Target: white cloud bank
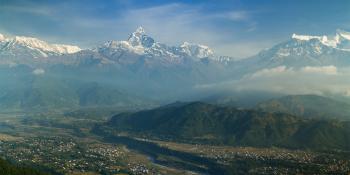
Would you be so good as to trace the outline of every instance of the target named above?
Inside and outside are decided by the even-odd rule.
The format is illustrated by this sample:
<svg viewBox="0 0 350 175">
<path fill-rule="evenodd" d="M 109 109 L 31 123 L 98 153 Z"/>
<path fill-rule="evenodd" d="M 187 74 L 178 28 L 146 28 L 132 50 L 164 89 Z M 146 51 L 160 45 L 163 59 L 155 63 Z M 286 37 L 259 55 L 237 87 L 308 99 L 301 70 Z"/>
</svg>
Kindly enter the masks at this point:
<svg viewBox="0 0 350 175">
<path fill-rule="evenodd" d="M 293 68 L 282 66 L 267 69 L 263 69 L 251 74 L 244 76 L 242 79 L 229 81 L 218 84 L 202 85 L 196 87 L 200 89 L 212 89 L 240 91 L 258 91 L 273 92 L 285 94 L 316 94 L 320 95 L 331 94 L 335 94 L 347 96 L 350 96 L 350 68 L 338 68 L 331 65 L 329 66 L 311 67 Z"/>
<path fill-rule="evenodd" d="M 269 69 L 265 69 L 258 71 L 251 75 L 247 75 L 249 76 L 247 77 L 254 78 L 269 76 L 273 76 L 279 73 L 293 72 L 292 71 L 294 70 L 290 69 L 287 69 L 286 66 L 280 66 L 273 68 Z"/>
<path fill-rule="evenodd" d="M 337 73 L 337 67 L 336 67 L 332 65 L 330 66 L 326 66 L 316 67 L 312 67 L 308 66 L 303 68 L 302 70 L 303 72 L 312 73 L 318 73 L 332 75 L 336 75 Z"/>
<path fill-rule="evenodd" d="M 239 90 L 259 90 L 276 92 L 280 93 L 295 94 L 315 94 L 334 93 L 347 95 L 350 90 L 350 79 L 348 78 L 350 75 L 350 68 L 340 70 L 332 65 L 330 66 L 311 67 L 309 66 L 298 69 L 292 68 L 288 68 L 285 66 L 281 66 L 269 69 L 264 69 L 256 72 L 250 75 L 245 76 L 244 78 L 234 83 L 233 87 Z"/>
<path fill-rule="evenodd" d="M 328 66 L 315 66 L 317 67 L 307 66 L 300 69 L 288 68 L 285 66 L 279 66 L 274 68 L 264 69 L 256 72 L 251 75 L 245 76 L 249 78 L 267 77 L 271 77 L 282 74 L 288 74 L 290 75 L 303 73 L 308 74 L 318 74 L 333 75 L 337 75 L 338 73 L 337 67 L 336 67 L 332 65 Z"/>
<path fill-rule="evenodd" d="M 35 75 L 40 75 L 45 74 L 45 70 L 43 69 L 35 69 L 35 71 L 34 69 L 32 73 Z"/>
</svg>

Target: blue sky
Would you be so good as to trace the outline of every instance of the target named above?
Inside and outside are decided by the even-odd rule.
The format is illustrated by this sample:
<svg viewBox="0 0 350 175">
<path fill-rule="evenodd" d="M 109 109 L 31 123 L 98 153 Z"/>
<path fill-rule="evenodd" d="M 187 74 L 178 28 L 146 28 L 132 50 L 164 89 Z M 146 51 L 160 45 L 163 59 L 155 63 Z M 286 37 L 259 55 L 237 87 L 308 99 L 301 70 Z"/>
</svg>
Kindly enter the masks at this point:
<svg viewBox="0 0 350 175">
<path fill-rule="evenodd" d="M 333 1 L 323 0 L 276 0 L 272 1 L 250 0 L 246 1 L 236 0 L 194 0 L 190 1 L 180 0 L 176 1 L 166 0 L 148 0 L 142 1 L 130 0 L 12 0 L 0 0 L 0 32 L 6 35 L 20 35 L 37 37 L 51 42 L 60 43 L 76 44 L 84 48 L 95 46 L 109 40 L 124 40 L 139 26 L 143 26 L 148 34 L 160 42 L 176 45 L 186 41 L 204 44 L 213 48 L 217 54 L 238 57 L 243 57 L 255 54 L 261 50 L 272 46 L 277 43 L 288 39 L 293 33 L 314 35 L 333 34 L 336 29 L 350 30 L 350 1 L 344 0 Z"/>
</svg>

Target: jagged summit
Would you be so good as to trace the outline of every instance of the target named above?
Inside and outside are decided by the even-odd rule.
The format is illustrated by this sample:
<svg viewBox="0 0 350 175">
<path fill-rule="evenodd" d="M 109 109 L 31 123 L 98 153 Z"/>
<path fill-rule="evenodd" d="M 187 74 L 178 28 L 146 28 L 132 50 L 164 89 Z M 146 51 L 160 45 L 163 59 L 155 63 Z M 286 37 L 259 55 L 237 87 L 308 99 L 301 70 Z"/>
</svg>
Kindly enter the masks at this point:
<svg viewBox="0 0 350 175">
<path fill-rule="evenodd" d="M 350 33 L 343 30 L 337 29 L 335 35 L 323 35 L 319 36 L 315 35 L 306 35 L 292 34 L 292 39 L 285 42 L 277 45 L 270 49 L 269 50 L 270 54 L 268 54 L 270 58 L 277 59 L 286 57 L 295 56 L 299 57 L 304 56 L 306 60 L 306 58 L 315 57 L 312 59 L 316 62 L 320 60 L 316 57 L 320 57 L 320 55 L 328 55 L 338 51 L 342 52 L 345 51 L 350 51 Z M 266 51 L 262 51 L 262 53 L 267 53 Z M 329 57 L 331 56 L 326 56 Z"/>
<path fill-rule="evenodd" d="M 143 27 L 141 26 L 139 26 L 134 33 L 137 34 L 135 33 L 140 34 L 142 35 L 145 34 L 145 31 Z"/>
<path fill-rule="evenodd" d="M 350 64 L 349 58 L 350 54 L 350 33 L 342 30 L 337 30 L 334 35 L 323 35 L 319 36 L 315 35 L 303 35 L 293 34 L 290 40 L 280 43 L 267 50 L 261 51 L 258 55 L 254 56 L 255 60 L 255 64 L 261 64 L 260 68 L 284 66 L 289 67 L 297 68 L 301 68 L 307 66 L 331 66 L 342 67 Z"/>
<path fill-rule="evenodd" d="M 348 45 L 347 42 L 350 42 L 350 32 L 345 31 L 340 29 L 337 29 L 335 35 L 331 36 L 322 35 L 322 36 L 303 35 L 299 35 L 294 33 L 292 36 L 292 39 L 303 41 L 309 41 L 313 40 L 318 41 L 324 45 L 326 46 L 344 50 L 349 50 L 350 48 L 349 48 L 343 44 L 346 43 L 345 45 Z"/>
<path fill-rule="evenodd" d="M 152 47 L 152 46 L 154 43 L 155 42 L 153 38 L 150 37 L 145 34 L 145 30 L 141 27 L 138 27 L 135 32 L 134 32 L 129 36 L 128 41 L 132 46 L 148 47 Z"/>
<path fill-rule="evenodd" d="M 208 58 L 211 60 L 219 62 L 223 60 L 216 56 L 215 57 L 213 50 L 207 46 L 188 42 L 184 42 L 178 46 L 171 46 L 158 42 L 156 42 L 153 38 L 146 34 L 144 27 L 138 27 L 134 32 L 130 34 L 128 40 L 124 41 L 110 41 L 104 44 L 104 45 L 97 49 L 97 51 L 101 52 L 105 55 L 121 55 L 120 52 L 136 54 L 141 56 L 145 56 L 148 58 L 158 58 L 157 60 L 168 62 L 178 63 L 182 63 L 186 59 L 191 59 L 194 61 L 199 61 L 204 58 Z M 118 57 L 118 61 L 123 58 Z M 226 63 L 229 59 L 225 59 Z"/>
<path fill-rule="evenodd" d="M 68 54 L 75 53 L 81 50 L 78 46 L 69 45 L 55 44 L 51 44 L 37 38 L 31 37 L 20 36 L 8 37 L 4 37 L 4 35 L 0 34 L 0 43 L 2 47 L 1 46 L 0 53 L 1 57 L 5 58 L 9 57 L 22 58 L 28 58 L 26 59 L 33 58 L 46 57 L 56 55 Z"/>
<path fill-rule="evenodd" d="M 55 63 L 74 64 L 78 65 L 89 62 L 89 58 L 93 58 L 95 59 L 88 64 L 96 64 L 101 65 L 106 64 L 110 64 L 145 65 L 149 66 L 160 65 L 170 66 L 179 65 L 191 65 L 193 62 L 202 63 L 214 62 L 220 64 L 228 64 L 232 59 L 228 57 L 215 56 L 213 50 L 204 45 L 186 42 L 177 46 L 173 46 L 158 42 L 146 33 L 144 27 L 138 27 L 135 31 L 130 34 L 127 40 L 117 41 L 109 41 L 93 49 L 87 49 L 81 52 L 80 48 L 76 46 L 55 44 L 51 44 L 37 38 L 20 36 L 16 36 L 11 38 L 0 35 L 0 55 L 3 59 L 4 64 L 12 63 L 39 64 L 45 62 Z M 60 56 L 62 55 L 69 55 L 66 57 L 56 59 L 56 56 Z M 54 55 L 55 59 L 45 59 L 50 58 Z M 78 59 L 69 57 L 79 57 Z"/>
<path fill-rule="evenodd" d="M 214 56 L 214 52 L 207 46 L 194 43 L 184 42 L 180 47 L 184 53 L 188 54 L 190 56 L 200 58 L 205 58 L 212 57 Z"/>
<path fill-rule="evenodd" d="M 16 37 L 9 41 L 13 44 L 19 44 L 23 46 L 26 46 L 31 48 L 40 50 L 44 52 L 51 52 L 59 54 L 66 54 L 73 53 L 77 52 L 81 50 L 78 46 L 67 45 L 57 44 L 50 44 L 37 38 L 20 36 L 16 36 Z"/>
<path fill-rule="evenodd" d="M 336 31 L 337 35 L 338 35 L 346 39 L 350 40 L 350 32 L 344 31 L 346 30 L 338 29 Z"/>
</svg>

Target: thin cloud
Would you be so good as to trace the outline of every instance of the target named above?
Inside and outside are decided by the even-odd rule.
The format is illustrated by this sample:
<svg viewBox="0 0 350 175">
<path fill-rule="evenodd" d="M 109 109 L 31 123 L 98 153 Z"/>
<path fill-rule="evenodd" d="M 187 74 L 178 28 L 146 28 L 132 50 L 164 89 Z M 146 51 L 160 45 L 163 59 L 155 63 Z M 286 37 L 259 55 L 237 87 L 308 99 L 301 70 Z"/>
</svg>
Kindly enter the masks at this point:
<svg viewBox="0 0 350 175">
<path fill-rule="evenodd" d="M 281 66 L 277 67 L 269 69 L 265 69 L 255 72 L 252 76 L 251 74 L 250 78 L 254 78 L 268 76 L 273 76 L 277 74 L 284 73 L 289 71 L 290 72 L 294 70 L 290 69 L 286 69 L 288 68 L 285 66 Z"/>
<path fill-rule="evenodd" d="M 1 11 L 14 12 L 27 13 L 31 14 L 38 15 L 52 16 L 53 14 L 54 9 L 46 6 L 39 6 L 35 7 L 27 6 L 9 5 L 1 5 L 0 8 Z"/>
<path fill-rule="evenodd" d="M 235 21 L 246 21 L 250 19 L 250 16 L 248 12 L 246 11 L 235 11 L 231 12 L 228 12 L 226 17 L 230 20 Z"/>
<path fill-rule="evenodd" d="M 196 7 L 179 3 L 173 3 L 154 7 L 129 10 L 123 14 L 123 20 L 119 21 L 117 26 L 133 26 L 133 28 L 129 27 L 129 31 L 140 25 L 144 26 L 147 32 L 161 42 L 175 45 L 185 41 L 204 44 L 214 49 L 218 55 L 225 55 L 237 57 L 245 57 L 253 55 L 259 52 L 263 48 L 270 47 L 272 42 L 270 41 L 256 41 L 252 42 L 244 41 L 236 41 L 234 38 L 240 34 L 234 27 L 230 30 L 226 31 L 216 27 L 215 22 L 219 19 L 232 21 L 233 20 L 237 21 L 239 20 L 246 21 L 247 25 L 246 31 L 250 32 L 256 30 L 257 26 L 256 22 L 250 20 L 250 13 L 246 11 L 235 11 L 207 14 L 202 11 L 202 7 Z"/>
<path fill-rule="evenodd" d="M 329 93 L 338 94 L 345 94 L 349 92 L 350 81 L 345 80 L 350 74 L 350 68 L 339 70 L 335 66 L 331 66 L 311 67 L 309 66 L 298 69 L 288 68 L 284 66 L 274 68 L 261 70 L 251 75 L 246 76 L 242 79 L 230 85 L 235 88 L 241 90 L 241 89 L 252 90 L 259 90 L 283 93 L 290 94 L 307 94 L 311 93 L 318 94 L 325 94 Z"/>
<path fill-rule="evenodd" d="M 241 79 L 233 80 L 212 84 L 200 84 L 195 87 L 199 90 L 211 91 L 215 90 L 232 91 L 263 91 L 284 94 L 318 94 L 320 95 L 333 94 L 350 96 L 350 79 L 348 78 L 350 75 L 350 67 L 340 69 L 334 66 L 309 67 L 309 66 L 298 69 L 293 68 L 289 68 L 285 66 L 280 66 L 268 69 L 263 69 L 252 74 L 246 75 Z"/>
<path fill-rule="evenodd" d="M 308 66 L 303 68 L 302 71 L 310 73 L 322 73 L 330 75 L 335 75 L 339 72 L 337 72 L 337 67 L 330 65 L 332 66 L 328 66 L 314 67 Z"/>
<path fill-rule="evenodd" d="M 13 27 L 11 23 L 6 22 L 5 28 L 0 30 L 10 34 L 13 31 L 20 31 L 12 35 L 27 35 L 36 37 L 56 43 L 70 43 L 85 48 L 94 47 L 97 45 L 109 40 L 120 40 L 127 39 L 128 35 L 132 32 L 139 26 L 143 26 L 149 34 L 158 41 L 171 45 L 178 45 L 185 41 L 207 45 L 214 49 L 216 55 L 224 55 L 238 57 L 243 57 L 250 56 L 257 53 L 263 48 L 271 46 L 266 44 L 270 41 L 247 41 L 237 40 L 241 32 L 240 24 L 225 24 L 225 27 L 218 27 L 218 19 L 228 21 L 241 22 L 245 23 L 245 32 L 251 32 L 257 30 L 257 23 L 252 20 L 252 12 L 240 10 L 208 13 L 204 6 L 181 3 L 172 3 L 147 7 L 133 7 L 129 4 L 128 8 L 111 11 L 108 16 L 91 15 L 90 13 L 96 13 L 103 8 L 90 9 L 86 7 L 79 8 L 76 3 L 59 2 L 53 6 L 46 4 L 39 4 L 30 1 L 23 6 L 13 5 L 7 5 L 0 8 L 8 11 L 32 14 L 39 17 L 35 19 L 36 25 L 21 18 Z M 16 20 L 16 15 L 11 15 L 12 20 Z M 41 22 L 43 26 L 37 27 Z"/>
</svg>

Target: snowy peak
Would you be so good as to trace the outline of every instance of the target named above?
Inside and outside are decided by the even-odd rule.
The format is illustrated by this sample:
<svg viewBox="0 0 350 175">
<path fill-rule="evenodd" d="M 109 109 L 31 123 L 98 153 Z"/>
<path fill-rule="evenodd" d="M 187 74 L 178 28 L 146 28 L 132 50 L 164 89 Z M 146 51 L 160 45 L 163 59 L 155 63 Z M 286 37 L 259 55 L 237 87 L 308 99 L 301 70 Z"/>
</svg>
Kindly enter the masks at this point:
<svg viewBox="0 0 350 175">
<path fill-rule="evenodd" d="M 5 40 L 5 36 L 0 33 L 0 42 L 4 41 Z"/>
<path fill-rule="evenodd" d="M 139 26 L 134 33 L 134 34 L 143 35 L 145 34 L 145 31 L 143 27 L 141 26 Z"/>
<path fill-rule="evenodd" d="M 336 37 L 332 38 L 328 38 L 330 37 L 324 35 L 322 36 L 315 36 L 305 35 L 301 35 L 293 34 L 292 37 L 292 39 L 303 41 L 309 41 L 316 40 L 327 46 L 332 47 L 336 47 L 338 43 L 338 39 L 337 41 Z"/>
<path fill-rule="evenodd" d="M 1 40 L 3 46 L 0 51 L 0 54 L 8 56 L 12 56 L 11 55 L 16 57 L 21 56 L 26 57 L 24 56 L 41 57 L 47 57 L 52 55 L 56 55 L 69 54 L 77 52 L 81 50 L 78 46 L 66 45 L 54 44 L 50 44 L 37 38 L 20 36 L 16 36 L 12 38 L 7 38 L 2 35 L 0 35 L 0 42 Z"/>
<path fill-rule="evenodd" d="M 153 38 L 150 37 L 145 34 L 145 30 L 141 27 L 138 27 L 135 32 L 132 33 L 128 39 L 128 42 L 133 46 L 147 47 L 147 48 L 152 46 L 154 43 L 155 42 Z"/>
<path fill-rule="evenodd" d="M 173 62 L 179 62 L 185 58 L 190 58 L 196 61 L 198 61 L 203 58 L 209 58 L 212 60 L 217 61 L 221 60 L 215 57 L 213 51 L 207 46 L 193 43 L 185 42 L 179 46 L 170 46 L 155 41 L 152 37 L 148 36 L 143 28 L 139 26 L 129 37 L 127 41 L 110 41 L 106 43 L 101 47 L 97 48 L 98 51 L 103 52 L 104 55 L 121 55 L 116 53 L 127 52 L 135 54 L 142 56 L 146 56 L 149 58 L 155 57 L 160 58 L 164 61 Z"/>
<path fill-rule="evenodd" d="M 254 59 L 255 63 L 261 64 L 268 67 L 272 67 L 285 66 L 290 67 L 321 66 L 326 66 L 330 65 L 341 66 L 350 64 L 349 60 L 350 52 L 350 33 L 341 30 L 337 30 L 335 34 L 329 36 L 323 35 L 319 36 L 309 35 L 303 35 L 293 34 L 291 39 L 284 42 L 280 43 L 269 49 L 260 52 L 258 55 L 254 56 L 255 60 Z"/>
<path fill-rule="evenodd" d="M 318 41 L 324 45 L 330 47 L 343 50 L 348 50 L 350 49 L 349 45 L 350 39 L 350 32 L 347 32 L 343 30 L 338 29 L 337 31 L 336 29 L 336 34 L 333 36 L 325 36 L 327 35 L 320 36 L 302 35 L 293 34 L 292 37 L 292 39 L 302 41 Z"/>
<path fill-rule="evenodd" d="M 213 57 L 214 56 L 214 52 L 207 46 L 193 43 L 185 42 L 180 46 L 180 47 L 182 51 L 183 52 L 192 57 L 203 58 Z"/>
<path fill-rule="evenodd" d="M 292 36 L 292 39 L 300 40 L 307 41 L 314 39 L 320 40 L 323 38 L 319 36 L 302 35 L 299 35 L 294 33 Z"/>
<path fill-rule="evenodd" d="M 207 46 L 202 45 L 193 43 L 185 42 L 181 45 L 178 47 L 170 47 L 160 43 L 156 43 L 154 39 L 148 36 L 145 31 L 144 28 L 140 27 L 135 30 L 136 31 L 131 34 L 127 42 L 133 47 L 133 50 L 137 50 L 140 54 L 140 50 L 144 50 L 145 53 L 152 54 L 152 52 L 157 52 L 156 55 L 159 56 L 165 55 L 159 53 L 166 53 L 167 56 L 171 55 L 175 56 L 179 54 L 185 54 L 186 56 L 198 58 L 205 58 L 214 56 L 214 54 L 212 50 Z M 175 53 L 177 52 L 173 50 L 178 50 L 181 52 L 179 53 Z"/>
<path fill-rule="evenodd" d="M 337 29 L 337 35 L 341 38 L 348 40 L 350 40 L 350 32 L 345 31 L 340 29 Z"/>
<path fill-rule="evenodd" d="M 15 44 L 19 44 L 23 46 L 25 46 L 32 49 L 36 49 L 45 52 L 52 52 L 58 54 L 68 54 L 77 52 L 81 50 L 78 46 L 66 45 L 54 44 L 50 44 L 44 41 L 40 40 L 36 38 L 19 36 L 16 36 L 14 39 L 10 40 L 10 43 Z"/>
<path fill-rule="evenodd" d="M 139 28 L 129 36 L 128 41 L 132 46 L 137 46 L 141 45 L 142 36 L 145 35 L 145 32 L 143 28 L 141 27 L 139 27 Z"/>
<path fill-rule="evenodd" d="M 55 45 L 52 45 L 54 49 L 55 52 L 57 53 L 66 54 L 70 54 L 78 52 L 82 50 L 80 47 L 71 45 L 53 44 Z"/>
</svg>

